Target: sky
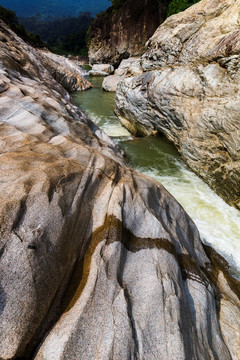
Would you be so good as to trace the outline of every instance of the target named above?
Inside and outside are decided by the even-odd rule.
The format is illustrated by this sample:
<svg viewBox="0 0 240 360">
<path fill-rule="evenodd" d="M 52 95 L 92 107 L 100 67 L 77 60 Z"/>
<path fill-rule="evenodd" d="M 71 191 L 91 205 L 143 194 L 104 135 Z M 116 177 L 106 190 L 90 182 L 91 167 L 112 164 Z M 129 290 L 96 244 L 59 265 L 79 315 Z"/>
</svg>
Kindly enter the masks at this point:
<svg viewBox="0 0 240 360">
<path fill-rule="evenodd" d="M 104 10 L 112 4 L 109 0 L 45 0 L 0 0 L 0 5 L 15 11 L 17 15 L 21 17 L 28 16 L 32 16 L 38 13 L 44 17 L 50 16 L 52 17 L 74 15 L 72 16 L 77 16 L 80 11 L 84 12 L 87 11 L 91 12 L 94 15 Z"/>
</svg>

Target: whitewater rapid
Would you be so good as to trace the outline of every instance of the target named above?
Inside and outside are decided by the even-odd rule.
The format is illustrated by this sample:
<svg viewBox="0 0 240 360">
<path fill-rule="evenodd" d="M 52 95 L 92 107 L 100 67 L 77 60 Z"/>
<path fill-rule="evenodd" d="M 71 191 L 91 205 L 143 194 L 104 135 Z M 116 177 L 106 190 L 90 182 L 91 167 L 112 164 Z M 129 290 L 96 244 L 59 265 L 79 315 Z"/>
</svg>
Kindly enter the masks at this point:
<svg viewBox="0 0 240 360">
<path fill-rule="evenodd" d="M 167 190 L 176 198 L 197 225 L 203 241 L 213 247 L 229 261 L 235 268 L 240 269 L 240 212 L 227 204 L 205 183 L 194 173 L 188 168 L 179 155 L 173 145 L 168 142 L 164 137 L 133 138 L 127 130 L 122 127 L 113 110 L 114 106 L 114 94 L 102 91 L 101 86 L 102 78 L 91 78 L 90 80 L 94 85 L 94 89 L 84 92 L 74 94 L 75 101 L 87 114 L 107 135 L 111 136 L 114 140 L 124 151 L 128 159 L 130 166 L 162 183 Z"/>
</svg>

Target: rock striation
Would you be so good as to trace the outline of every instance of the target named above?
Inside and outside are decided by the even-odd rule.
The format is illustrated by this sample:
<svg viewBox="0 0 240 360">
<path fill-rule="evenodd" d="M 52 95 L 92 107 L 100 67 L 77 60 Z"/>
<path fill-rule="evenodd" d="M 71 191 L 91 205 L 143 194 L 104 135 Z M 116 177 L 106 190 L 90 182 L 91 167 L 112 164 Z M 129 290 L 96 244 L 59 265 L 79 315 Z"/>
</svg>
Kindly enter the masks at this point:
<svg viewBox="0 0 240 360">
<path fill-rule="evenodd" d="M 112 92 L 116 92 L 117 87 L 118 83 L 126 77 L 128 76 L 128 71 L 130 66 L 137 61 L 137 58 L 131 57 L 133 58 L 130 58 L 122 60 L 119 66 L 114 72 L 115 73 L 104 78 L 102 85 L 102 87 L 105 91 Z"/>
<path fill-rule="evenodd" d="M 125 126 L 136 135 L 146 135 L 158 132 L 162 133 L 175 144 L 187 164 L 211 186 L 220 196 L 230 204 L 234 204 L 240 208 L 240 146 L 239 137 L 240 133 L 239 100 L 240 63 L 239 18 L 240 1 L 224 0 L 215 1 L 203 0 L 184 12 L 170 17 L 157 30 L 148 43 L 148 50 L 135 65 L 135 73 L 139 75 L 128 78 L 120 83 L 116 97 L 116 111 Z"/>
<path fill-rule="evenodd" d="M 133 359 L 152 360 L 158 358 L 170 360 L 175 359 L 237 359 L 240 349 L 239 332 L 240 306 L 239 282 L 229 267 L 218 255 L 204 249 L 196 226 L 175 199 L 158 183 L 130 169 L 125 163 L 119 149 L 75 106 L 71 103 L 69 94 L 54 78 L 37 51 L 26 44 L 0 22 L 0 66 L 1 82 L 0 111 L 0 232 L 0 359 L 5 360 L 21 358 L 42 360 Z"/>
<path fill-rule="evenodd" d="M 88 43 L 89 47 L 89 60 L 91 64 L 100 63 L 109 63 L 115 66 L 118 66 L 122 59 L 127 58 L 130 56 L 137 56 L 142 55 L 145 50 L 145 43 L 153 34 L 159 25 L 166 17 L 166 9 L 168 1 L 142 0 L 128 0 L 122 3 L 124 4 L 117 11 L 112 7 L 95 19 L 90 28 Z"/>
<path fill-rule="evenodd" d="M 78 91 L 82 91 L 90 89 L 93 86 L 83 77 L 88 73 L 82 69 L 78 66 L 77 61 L 71 60 L 68 58 L 54 54 L 48 51 L 38 50 L 38 52 L 42 60 L 44 67 L 49 71 L 56 81 L 62 85 L 67 91 L 73 92 Z"/>
</svg>

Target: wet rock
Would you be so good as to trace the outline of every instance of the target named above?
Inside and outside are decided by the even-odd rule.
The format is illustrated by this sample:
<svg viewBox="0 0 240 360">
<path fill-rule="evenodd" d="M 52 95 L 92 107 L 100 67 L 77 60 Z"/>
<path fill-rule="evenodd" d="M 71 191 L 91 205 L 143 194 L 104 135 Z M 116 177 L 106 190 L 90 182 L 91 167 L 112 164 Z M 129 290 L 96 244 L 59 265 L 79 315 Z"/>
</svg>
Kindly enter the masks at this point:
<svg viewBox="0 0 240 360">
<path fill-rule="evenodd" d="M 177 201 L 157 182 L 132 170 L 126 165 L 118 148 L 75 106 L 71 103 L 69 95 L 44 65 L 40 55 L 11 32 L 0 22 L 1 35 L 8 39 L 0 46 L 0 67 L 1 79 L 6 86 L 0 97 L 0 198 L 0 358 L 4 360 L 20 358 L 33 359 L 135 359 L 232 359 L 236 360 L 240 350 L 237 338 L 237 323 L 232 327 L 233 315 L 239 311 L 238 280 L 232 285 L 232 276 L 227 269 L 222 271 L 221 278 L 226 290 L 221 290 L 216 279 L 220 267 L 207 256 L 195 225 Z M 219 300 L 224 293 L 224 311 L 219 315 Z"/>
<path fill-rule="evenodd" d="M 166 135 L 176 146 L 187 164 L 199 175 L 226 201 L 231 204 L 239 204 L 240 182 L 240 160 L 239 135 L 240 131 L 239 110 L 239 46 L 239 28 L 238 19 L 239 1 L 223 0 L 217 2 L 203 0 L 184 12 L 170 17 L 157 30 L 148 43 L 148 50 L 135 65 L 135 77 L 126 79 L 120 84 L 116 97 L 116 111 L 123 124 L 136 135 L 148 135 L 157 131 Z"/>
</svg>

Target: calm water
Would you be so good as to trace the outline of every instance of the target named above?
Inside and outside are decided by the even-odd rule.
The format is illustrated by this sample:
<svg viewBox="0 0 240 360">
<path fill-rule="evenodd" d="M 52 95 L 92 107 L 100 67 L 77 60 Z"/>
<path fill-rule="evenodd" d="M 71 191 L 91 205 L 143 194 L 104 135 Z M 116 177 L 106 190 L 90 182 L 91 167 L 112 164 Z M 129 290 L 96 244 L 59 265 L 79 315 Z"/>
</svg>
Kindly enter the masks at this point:
<svg viewBox="0 0 240 360">
<path fill-rule="evenodd" d="M 204 241 L 211 244 L 230 261 L 240 268 L 240 212 L 228 205 L 219 197 L 199 178 L 189 169 L 181 159 L 174 146 L 163 137 L 132 138 L 129 132 L 121 126 L 113 111 L 114 103 L 114 94 L 105 92 L 101 90 L 102 78 L 95 78 L 91 77 L 90 80 L 94 85 L 93 89 L 83 92 L 77 93 L 73 95 L 75 101 L 101 129 L 114 139 L 125 152 L 131 166 L 137 170 L 152 177 L 163 184 L 166 188 L 179 202 L 185 209 L 195 222 Z"/>
</svg>

